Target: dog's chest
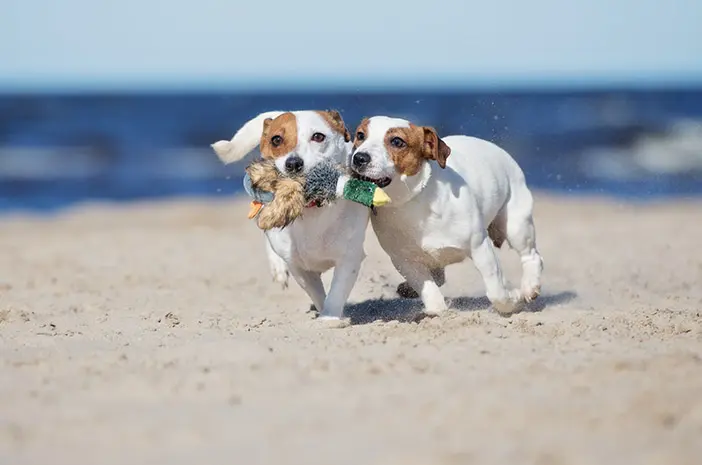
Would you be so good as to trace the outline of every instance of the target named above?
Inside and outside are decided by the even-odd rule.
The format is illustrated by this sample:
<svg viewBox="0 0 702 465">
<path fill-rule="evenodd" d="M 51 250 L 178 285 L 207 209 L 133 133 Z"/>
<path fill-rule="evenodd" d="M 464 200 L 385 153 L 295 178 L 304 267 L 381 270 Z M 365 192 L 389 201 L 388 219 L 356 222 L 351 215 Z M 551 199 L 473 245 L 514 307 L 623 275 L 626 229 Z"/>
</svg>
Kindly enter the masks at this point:
<svg viewBox="0 0 702 465">
<path fill-rule="evenodd" d="M 340 200 L 337 204 L 319 209 L 315 207 L 307 209 L 302 217 L 290 226 L 291 239 L 289 256 L 303 268 L 312 271 L 324 271 L 332 267 L 355 247 L 357 243 L 362 244 L 364 234 L 368 219 L 368 212 L 366 208 L 358 204 L 342 205 Z"/>
<path fill-rule="evenodd" d="M 466 258 L 465 248 L 470 238 L 471 226 L 469 216 L 450 208 L 436 209 L 434 205 L 423 203 L 419 203 L 415 205 L 407 205 L 402 208 L 385 210 L 376 217 L 372 219 L 375 232 L 383 248 L 392 256 L 402 257 L 423 262 L 429 266 L 443 266 L 447 264 L 460 262 Z"/>
</svg>

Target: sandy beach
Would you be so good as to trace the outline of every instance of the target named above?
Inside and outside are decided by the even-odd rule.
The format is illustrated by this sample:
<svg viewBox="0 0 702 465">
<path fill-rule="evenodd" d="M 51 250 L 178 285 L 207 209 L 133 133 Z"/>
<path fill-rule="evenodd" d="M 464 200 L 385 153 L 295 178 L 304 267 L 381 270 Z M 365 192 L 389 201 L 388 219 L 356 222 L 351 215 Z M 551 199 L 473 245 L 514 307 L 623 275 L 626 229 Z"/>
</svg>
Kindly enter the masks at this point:
<svg viewBox="0 0 702 465">
<path fill-rule="evenodd" d="M 247 200 L 182 200 L 118 205 L 86 204 L 52 216 L 6 215 L 0 221 L 0 464 L 225 464 L 386 465 L 435 464 L 700 464 L 702 449 L 702 202 L 679 201 L 637 206 L 600 199 L 567 198 L 541 194 L 536 197 L 537 240 L 545 261 L 543 296 L 528 311 L 505 319 L 490 310 L 478 275 L 470 262 L 448 268 L 445 290 L 454 310 L 443 317 L 416 319 L 420 301 L 396 299 L 394 289 L 401 280 L 369 229 L 366 241 L 367 257 L 346 311 L 353 325 L 331 330 L 314 320 L 306 294 L 293 282 L 286 291 L 270 280 L 261 233 L 246 217 Z M 500 254 L 511 282 L 519 282 L 519 264 L 516 254 L 504 249 Z"/>
</svg>

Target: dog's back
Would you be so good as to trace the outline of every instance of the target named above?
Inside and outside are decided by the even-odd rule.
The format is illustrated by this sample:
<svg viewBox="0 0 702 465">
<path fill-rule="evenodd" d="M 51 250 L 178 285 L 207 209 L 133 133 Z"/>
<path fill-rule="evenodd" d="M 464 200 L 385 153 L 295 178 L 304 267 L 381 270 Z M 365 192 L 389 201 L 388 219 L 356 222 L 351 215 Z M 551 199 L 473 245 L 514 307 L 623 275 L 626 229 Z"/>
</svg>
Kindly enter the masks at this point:
<svg viewBox="0 0 702 465">
<path fill-rule="evenodd" d="M 526 186 L 524 173 L 517 163 L 504 149 L 489 141 L 474 137 L 459 135 L 454 135 L 443 138 L 444 142 L 451 148 L 452 154 L 447 161 L 447 170 L 434 169 L 432 173 L 439 181 L 444 180 L 450 183 L 456 181 L 456 173 L 465 182 L 479 209 L 486 224 L 490 224 L 514 192 L 521 197 L 525 196 L 532 197 Z"/>
</svg>

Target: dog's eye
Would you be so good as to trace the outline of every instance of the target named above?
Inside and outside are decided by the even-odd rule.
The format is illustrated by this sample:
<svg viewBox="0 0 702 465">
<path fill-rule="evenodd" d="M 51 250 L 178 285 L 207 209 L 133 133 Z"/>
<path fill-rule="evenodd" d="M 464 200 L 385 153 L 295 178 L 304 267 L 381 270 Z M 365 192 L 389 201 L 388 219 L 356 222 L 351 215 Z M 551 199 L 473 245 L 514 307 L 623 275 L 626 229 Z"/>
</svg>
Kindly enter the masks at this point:
<svg viewBox="0 0 702 465">
<path fill-rule="evenodd" d="M 281 136 L 277 135 L 276 135 L 271 138 L 271 145 L 272 143 L 273 147 L 277 147 L 281 145 L 283 141 L 283 139 Z"/>
<path fill-rule="evenodd" d="M 406 145 L 405 141 L 398 137 L 394 137 L 391 141 L 392 146 L 396 148 L 404 148 Z"/>
<path fill-rule="evenodd" d="M 313 134 L 311 140 L 315 142 L 320 143 L 324 141 L 326 137 L 324 134 L 318 132 Z"/>
<path fill-rule="evenodd" d="M 365 140 L 365 135 L 362 131 L 358 131 L 356 135 L 356 139 L 359 141 L 361 141 Z"/>
</svg>

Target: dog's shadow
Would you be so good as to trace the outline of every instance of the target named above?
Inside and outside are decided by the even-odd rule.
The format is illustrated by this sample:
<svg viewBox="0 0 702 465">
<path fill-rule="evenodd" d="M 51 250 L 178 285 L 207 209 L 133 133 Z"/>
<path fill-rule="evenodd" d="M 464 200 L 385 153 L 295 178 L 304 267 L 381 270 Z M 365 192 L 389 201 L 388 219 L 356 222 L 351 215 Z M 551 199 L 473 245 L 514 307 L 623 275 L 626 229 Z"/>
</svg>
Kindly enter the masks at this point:
<svg viewBox="0 0 702 465">
<path fill-rule="evenodd" d="M 347 305 L 344 312 L 352 325 L 368 324 L 379 320 L 386 322 L 392 321 L 409 322 L 418 321 L 428 316 L 423 313 L 423 306 L 420 299 L 390 298 L 392 299 L 374 299 L 354 304 Z M 540 312 L 549 306 L 568 303 L 578 296 L 574 291 L 564 291 L 553 294 L 542 295 L 534 301 L 523 305 L 521 312 L 531 313 Z M 448 299 L 449 308 L 459 311 L 470 311 L 485 310 L 491 307 L 489 300 L 484 297 L 461 297 Z"/>
</svg>

